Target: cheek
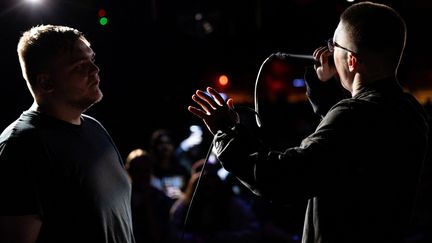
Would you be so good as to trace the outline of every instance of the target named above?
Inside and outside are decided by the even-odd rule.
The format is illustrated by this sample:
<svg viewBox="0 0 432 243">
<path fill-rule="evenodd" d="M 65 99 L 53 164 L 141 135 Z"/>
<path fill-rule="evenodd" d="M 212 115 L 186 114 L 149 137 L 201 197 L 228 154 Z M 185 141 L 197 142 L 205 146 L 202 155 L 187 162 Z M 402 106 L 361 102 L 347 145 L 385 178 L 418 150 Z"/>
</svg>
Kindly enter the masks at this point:
<svg viewBox="0 0 432 243">
<path fill-rule="evenodd" d="M 87 87 L 86 83 L 81 80 L 77 79 L 69 79 L 69 80 L 58 87 L 57 92 L 65 97 L 68 97 L 73 99 L 80 96 L 84 93 L 86 92 L 86 87 Z"/>
<path fill-rule="evenodd" d="M 341 54 L 341 52 L 337 49 L 339 48 L 335 48 L 335 52 L 334 50 L 333 56 L 334 62 L 336 66 L 340 66 L 341 62 L 342 63 L 344 57 L 342 52 Z"/>
<path fill-rule="evenodd" d="M 340 52 L 335 52 L 334 55 L 334 63 L 337 71 L 339 75 L 344 75 L 346 71 L 347 66 L 345 54 Z"/>
</svg>

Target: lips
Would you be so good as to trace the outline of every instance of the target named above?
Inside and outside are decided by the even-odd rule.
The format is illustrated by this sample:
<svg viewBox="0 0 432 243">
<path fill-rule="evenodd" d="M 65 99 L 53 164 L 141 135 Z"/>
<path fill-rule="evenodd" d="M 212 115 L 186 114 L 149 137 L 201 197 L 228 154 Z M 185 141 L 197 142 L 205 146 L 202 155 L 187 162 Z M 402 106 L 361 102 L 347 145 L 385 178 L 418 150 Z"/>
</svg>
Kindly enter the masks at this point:
<svg viewBox="0 0 432 243">
<path fill-rule="evenodd" d="M 100 81 L 99 77 L 95 77 L 93 81 L 90 82 L 90 86 L 98 86 L 100 82 Z"/>
</svg>

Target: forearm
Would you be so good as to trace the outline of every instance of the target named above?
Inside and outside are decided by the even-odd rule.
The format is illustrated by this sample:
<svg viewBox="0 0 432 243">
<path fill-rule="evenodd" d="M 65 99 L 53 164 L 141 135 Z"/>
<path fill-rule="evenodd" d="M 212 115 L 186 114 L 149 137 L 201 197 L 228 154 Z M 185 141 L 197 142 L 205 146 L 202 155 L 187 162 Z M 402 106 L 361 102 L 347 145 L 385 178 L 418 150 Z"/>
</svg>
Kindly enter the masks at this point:
<svg viewBox="0 0 432 243">
<path fill-rule="evenodd" d="M 330 176 L 337 170 L 331 170 L 332 166 L 322 161 L 328 161 L 331 156 L 329 151 L 326 147 L 312 139 L 304 139 L 302 146 L 289 148 L 285 152 L 272 151 L 264 146 L 258 139 L 253 137 L 244 127 L 238 125 L 230 131 L 216 134 L 215 139 L 216 153 L 220 162 L 226 170 L 230 172 L 235 176 L 252 191 L 256 194 L 272 201 L 283 203 L 290 203 L 307 199 L 317 194 L 330 180 L 325 180 L 322 178 Z"/>
</svg>

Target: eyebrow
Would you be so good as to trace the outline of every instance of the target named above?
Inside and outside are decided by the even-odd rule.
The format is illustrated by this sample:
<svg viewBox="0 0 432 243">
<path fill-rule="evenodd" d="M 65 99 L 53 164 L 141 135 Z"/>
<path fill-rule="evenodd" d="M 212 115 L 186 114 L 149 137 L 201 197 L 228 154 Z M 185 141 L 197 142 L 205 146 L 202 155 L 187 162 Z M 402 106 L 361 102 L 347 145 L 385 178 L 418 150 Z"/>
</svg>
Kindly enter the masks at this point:
<svg viewBox="0 0 432 243">
<path fill-rule="evenodd" d="M 88 58 L 87 54 L 83 54 L 85 55 L 81 55 L 72 60 L 71 60 L 70 64 L 74 65 L 75 64 L 79 63 L 79 62 L 88 60 Z M 93 60 L 95 57 L 96 53 L 92 51 L 90 55 L 90 59 Z"/>
</svg>

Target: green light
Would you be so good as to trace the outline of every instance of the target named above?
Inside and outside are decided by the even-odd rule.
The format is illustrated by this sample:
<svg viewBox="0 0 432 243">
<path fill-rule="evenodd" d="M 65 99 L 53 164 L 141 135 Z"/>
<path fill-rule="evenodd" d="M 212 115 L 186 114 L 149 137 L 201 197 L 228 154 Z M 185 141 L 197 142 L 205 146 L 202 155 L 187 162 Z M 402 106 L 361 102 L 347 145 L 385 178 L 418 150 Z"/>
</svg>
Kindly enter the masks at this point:
<svg viewBox="0 0 432 243">
<path fill-rule="evenodd" d="M 99 23 L 104 26 L 105 25 L 108 23 L 108 19 L 106 17 L 102 17 L 99 19 Z"/>
</svg>

